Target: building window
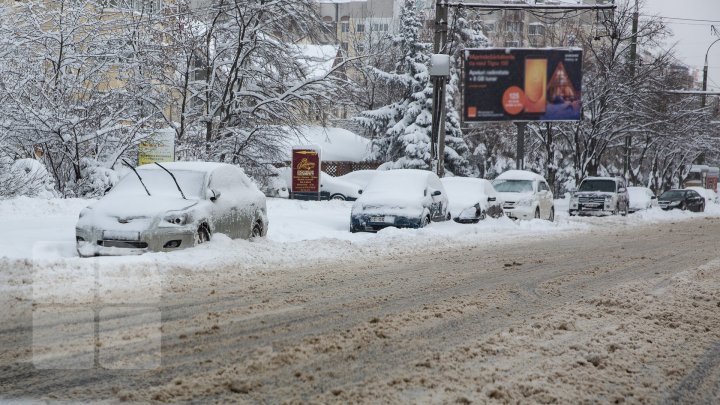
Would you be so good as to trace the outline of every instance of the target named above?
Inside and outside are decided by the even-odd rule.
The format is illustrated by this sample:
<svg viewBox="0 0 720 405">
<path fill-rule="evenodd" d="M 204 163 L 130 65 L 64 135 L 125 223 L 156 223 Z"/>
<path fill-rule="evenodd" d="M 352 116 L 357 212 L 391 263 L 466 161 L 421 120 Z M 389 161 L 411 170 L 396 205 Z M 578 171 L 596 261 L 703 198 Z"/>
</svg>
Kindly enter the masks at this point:
<svg viewBox="0 0 720 405">
<path fill-rule="evenodd" d="M 495 21 L 485 22 L 485 30 L 488 32 L 494 32 L 496 29 L 496 25 Z"/>
<path fill-rule="evenodd" d="M 342 22 L 341 25 L 341 32 L 346 33 L 350 32 L 349 31 L 349 23 L 347 22 Z"/>
<path fill-rule="evenodd" d="M 519 21 L 508 21 L 506 24 L 507 30 L 508 32 L 515 33 L 522 33 L 523 31 L 523 22 Z"/>
<path fill-rule="evenodd" d="M 505 41 L 505 47 L 519 47 L 520 45 L 520 41 L 512 40 L 507 40 L 509 41 Z"/>
<path fill-rule="evenodd" d="M 365 25 L 363 24 L 357 24 L 356 28 L 356 32 L 365 32 Z"/>
<path fill-rule="evenodd" d="M 347 53 L 349 48 L 348 43 L 349 42 L 342 42 L 341 44 L 341 48 L 343 52 Z"/>
<path fill-rule="evenodd" d="M 528 35 L 532 35 L 541 36 L 545 34 L 545 28 L 543 25 L 539 24 L 530 24 L 528 28 Z"/>
</svg>

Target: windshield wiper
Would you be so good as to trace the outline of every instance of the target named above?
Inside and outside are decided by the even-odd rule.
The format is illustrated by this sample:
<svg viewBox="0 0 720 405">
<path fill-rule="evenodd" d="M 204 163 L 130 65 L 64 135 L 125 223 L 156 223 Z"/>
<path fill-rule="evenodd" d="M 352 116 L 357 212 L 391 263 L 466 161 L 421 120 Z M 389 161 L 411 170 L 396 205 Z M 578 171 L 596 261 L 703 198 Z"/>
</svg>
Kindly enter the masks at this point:
<svg viewBox="0 0 720 405">
<path fill-rule="evenodd" d="M 143 181 L 141 177 L 134 167 L 129 163 L 128 163 L 126 159 L 122 159 L 122 163 L 131 169 L 136 175 L 143 186 L 148 196 L 152 196 L 151 195 Z"/>
<path fill-rule="evenodd" d="M 187 200 L 187 199 L 181 188 L 174 175 L 167 169 L 163 166 L 156 162 L 154 162 L 154 163 L 165 171 L 171 176 L 175 183 L 183 199 Z"/>
</svg>

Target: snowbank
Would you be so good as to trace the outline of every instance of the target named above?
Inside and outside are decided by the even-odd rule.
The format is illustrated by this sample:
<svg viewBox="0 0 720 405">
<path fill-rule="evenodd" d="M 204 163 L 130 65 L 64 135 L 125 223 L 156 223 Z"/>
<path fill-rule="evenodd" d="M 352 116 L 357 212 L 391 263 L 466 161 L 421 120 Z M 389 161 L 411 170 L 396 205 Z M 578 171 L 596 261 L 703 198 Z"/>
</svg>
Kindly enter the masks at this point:
<svg viewBox="0 0 720 405">
<path fill-rule="evenodd" d="M 705 214 L 654 209 L 622 217 L 567 217 L 565 200 L 556 200 L 557 220 L 553 223 L 541 220 L 513 221 L 507 218 L 487 219 L 477 224 L 463 225 L 450 221 L 432 224 L 423 230 L 388 228 L 376 234 L 349 232 L 351 203 L 340 201 L 302 201 L 279 199 L 268 199 L 269 231 L 267 238 L 255 241 L 232 240 L 223 235 L 216 235 L 210 243 L 193 248 L 170 253 L 151 253 L 136 257 L 105 257 L 82 259 L 76 256 L 74 228 L 79 212 L 93 200 L 17 198 L 0 202 L 0 226 L 7 231 L 0 236 L 0 291 L 28 285 L 29 274 L 34 274 L 35 291 L 49 291 L 53 294 L 70 295 L 87 290 L 84 286 L 98 270 L 117 291 L 119 285 L 128 290 L 156 285 L 156 278 L 171 273 L 199 277 L 225 268 L 240 272 L 269 271 L 279 268 L 299 269 L 303 267 L 340 261 L 361 261 L 378 256 L 392 258 L 421 250 L 441 253 L 449 249 L 548 237 L 558 237 L 571 233 L 719 215 L 720 207 L 713 204 Z"/>
</svg>

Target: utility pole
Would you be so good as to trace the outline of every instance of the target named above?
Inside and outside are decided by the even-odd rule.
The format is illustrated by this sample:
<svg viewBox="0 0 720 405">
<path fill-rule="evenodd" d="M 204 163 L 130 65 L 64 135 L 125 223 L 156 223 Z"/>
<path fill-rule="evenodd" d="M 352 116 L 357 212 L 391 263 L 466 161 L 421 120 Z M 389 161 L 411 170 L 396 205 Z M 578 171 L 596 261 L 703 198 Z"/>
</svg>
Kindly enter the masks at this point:
<svg viewBox="0 0 720 405">
<path fill-rule="evenodd" d="M 432 169 L 437 173 L 438 177 L 444 177 L 444 158 L 445 136 L 445 100 L 446 82 L 447 78 L 442 76 L 432 76 L 433 86 L 433 114 L 431 126 L 431 153 Z M 447 42 L 448 26 L 448 8 L 445 0 L 436 0 L 436 6 L 435 25 L 433 53 L 438 54 L 442 53 Z"/>
<path fill-rule="evenodd" d="M 527 126 L 527 122 L 516 122 L 517 130 L 516 160 L 516 170 L 524 170 L 525 167 L 524 162 L 525 150 L 524 152 L 525 135 L 525 131 Z"/>
<path fill-rule="evenodd" d="M 710 44 L 707 50 L 704 61 L 702 91 L 705 92 L 707 91 L 708 71 L 708 56 L 710 50 L 714 44 L 720 41 L 720 38 Z M 702 107 L 704 108 L 706 105 L 706 96 L 704 93 L 702 96 Z M 713 25 L 713 32 L 717 32 L 717 31 Z"/>
<path fill-rule="evenodd" d="M 635 0 L 632 25 L 632 36 L 630 48 L 630 74 L 632 80 L 635 76 L 635 70 L 637 55 L 637 48 L 639 9 L 638 0 Z M 630 168 L 631 152 L 632 136 L 628 133 L 625 137 L 625 152 L 623 168 L 623 175 L 628 181 Z M 633 107 L 632 103 L 630 107 L 631 108 Z"/>
</svg>

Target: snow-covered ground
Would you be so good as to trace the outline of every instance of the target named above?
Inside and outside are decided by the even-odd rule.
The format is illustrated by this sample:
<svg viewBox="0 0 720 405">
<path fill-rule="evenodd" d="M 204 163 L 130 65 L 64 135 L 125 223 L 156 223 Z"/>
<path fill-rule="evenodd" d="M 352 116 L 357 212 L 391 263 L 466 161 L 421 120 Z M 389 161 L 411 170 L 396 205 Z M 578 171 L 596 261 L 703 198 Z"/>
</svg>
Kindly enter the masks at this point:
<svg viewBox="0 0 720 405">
<path fill-rule="evenodd" d="M 33 283 L 35 297 L 60 298 L 56 294 L 75 294 L 97 280 L 94 274 L 101 274 L 101 284 L 114 285 L 122 284 L 129 288 L 144 286 L 158 293 L 157 277 L 169 271 L 191 274 L 231 269 L 235 271 L 268 271 L 278 268 L 297 268 L 336 261 L 358 261 L 378 257 L 396 257 L 431 248 L 437 252 L 453 247 L 469 247 L 495 243 L 512 243 L 519 240 L 562 236 L 570 233 L 685 219 L 720 215 L 720 205 L 710 205 L 705 213 L 653 210 L 632 214 L 627 217 L 568 217 L 566 200 L 556 200 L 557 221 L 551 223 L 543 220 L 513 221 L 507 218 L 488 219 L 472 226 L 452 222 L 434 223 L 422 230 L 389 228 L 376 233 L 349 233 L 351 203 L 340 201 L 311 202 L 268 198 L 269 231 L 266 239 L 252 241 L 231 239 L 216 234 L 211 242 L 197 247 L 170 253 L 151 253 L 140 256 L 120 257 L 79 258 L 75 252 L 74 227 L 80 210 L 92 201 L 77 199 L 43 199 L 19 198 L 0 202 L 0 269 L 10 269 L 0 271 L 0 290 Z"/>
</svg>

